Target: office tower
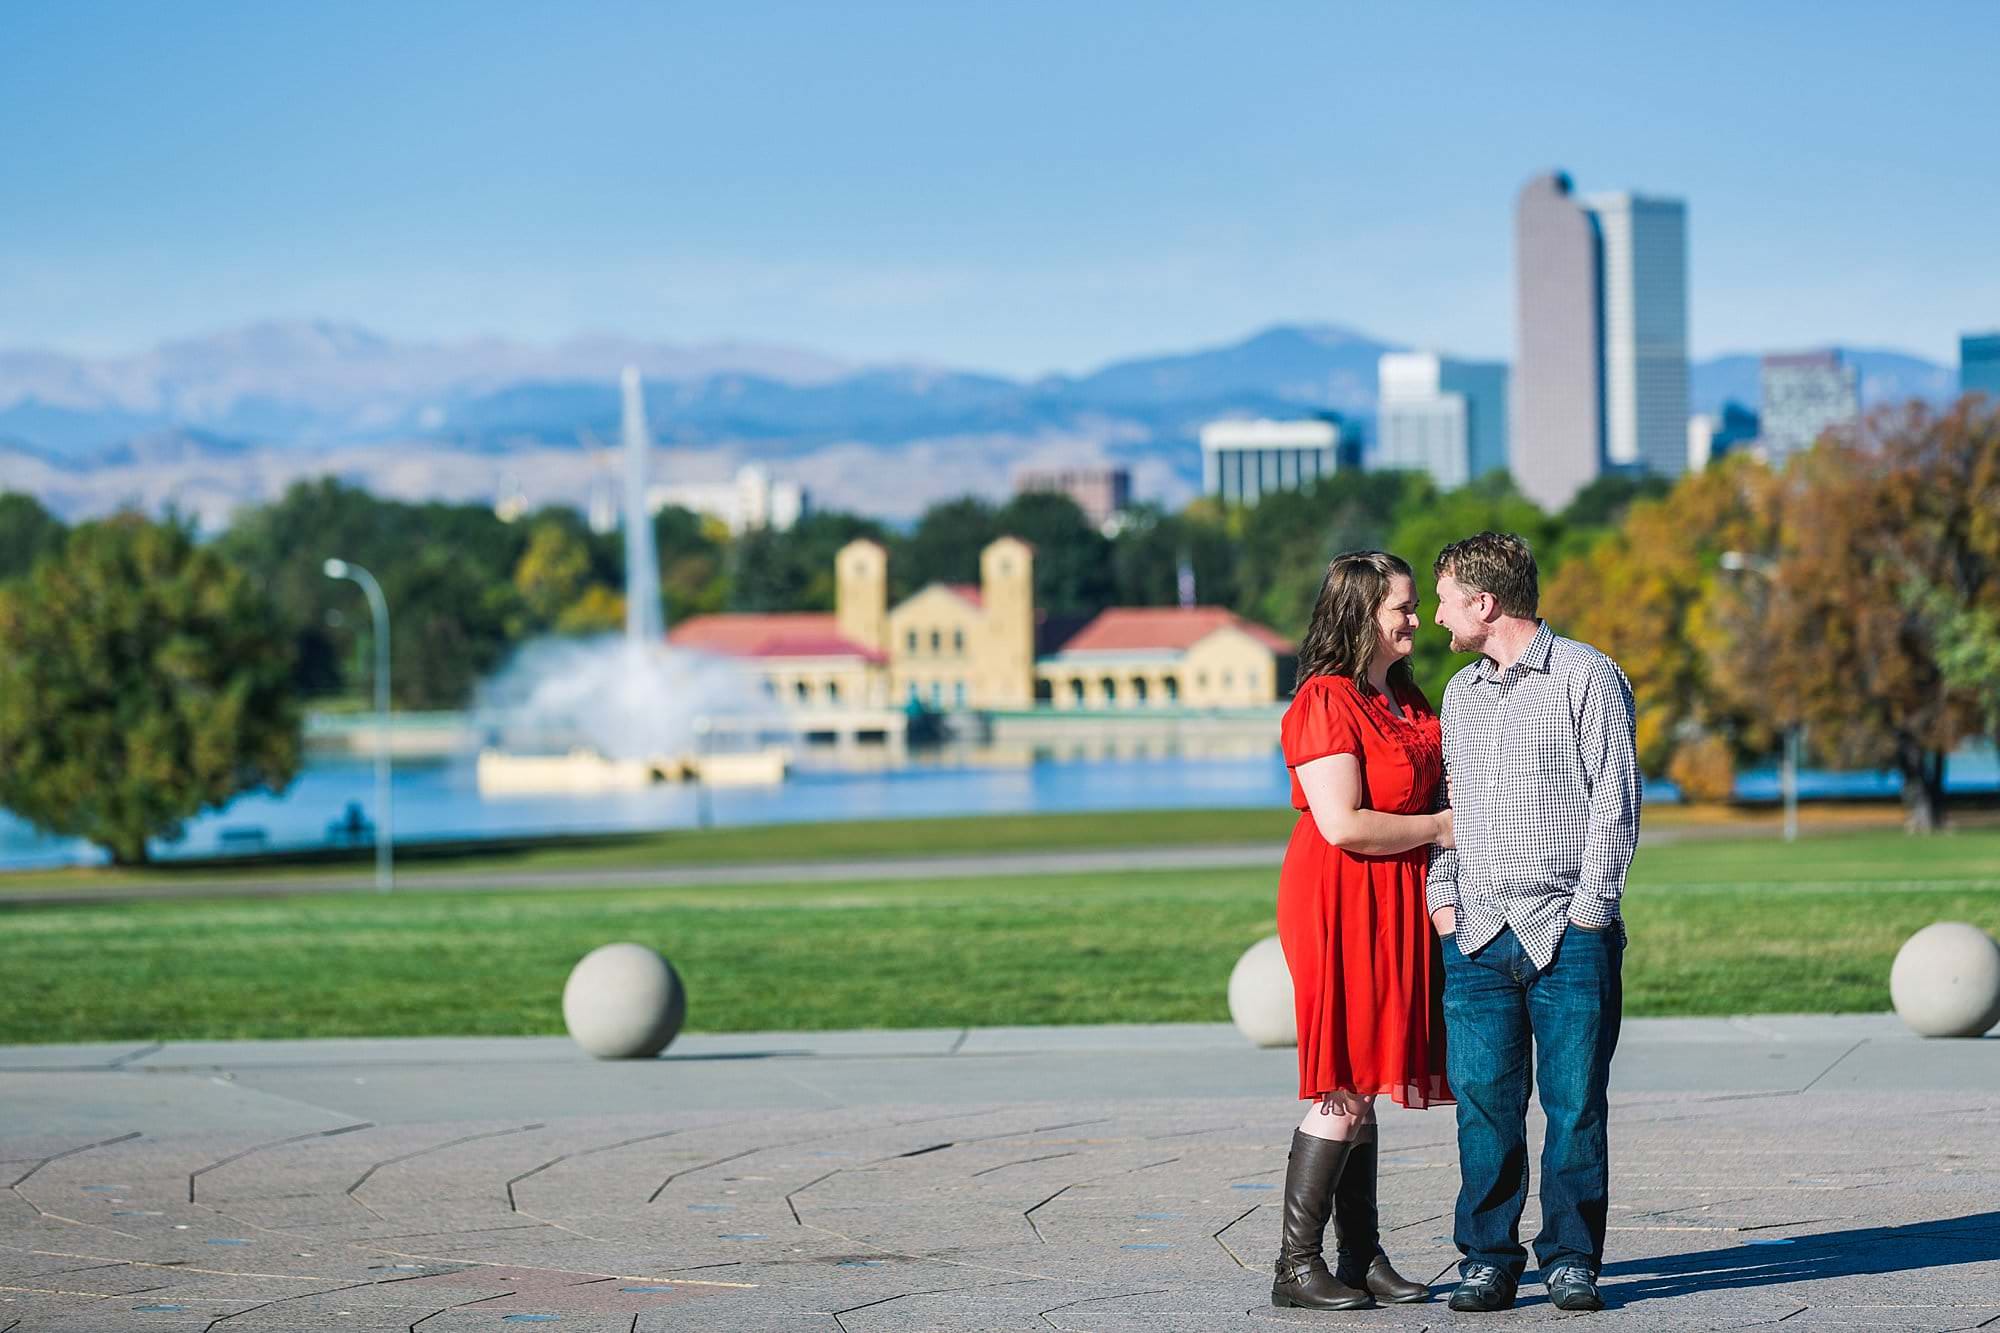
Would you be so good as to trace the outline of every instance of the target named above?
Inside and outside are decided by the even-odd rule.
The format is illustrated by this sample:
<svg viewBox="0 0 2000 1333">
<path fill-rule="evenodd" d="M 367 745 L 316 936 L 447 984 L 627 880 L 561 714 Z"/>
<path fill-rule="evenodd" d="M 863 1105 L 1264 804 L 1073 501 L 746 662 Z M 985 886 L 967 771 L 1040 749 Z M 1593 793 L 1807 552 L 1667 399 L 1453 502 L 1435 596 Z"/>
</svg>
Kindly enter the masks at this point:
<svg viewBox="0 0 2000 1333">
<path fill-rule="evenodd" d="M 1860 412 L 1856 370 L 1844 363 L 1837 349 L 1810 353 L 1764 356 L 1761 365 L 1761 441 L 1770 462 L 1777 467 L 1791 454 L 1811 447 L 1825 430 L 1857 420 Z"/>
<path fill-rule="evenodd" d="M 2000 403 L 2000 331 L 1984 334 L 1967 334 L 1960 337 L 1960 393 L 1980 393 Z"/>
<path fill-rule="evenodd" d="M 1685 427 L 1688 397 L 1685 207 L 1682 202 L 1622 192 L 1592 196 L 1585 203 L 1596 219 L 1600 244 L 1603 377 L 1604 459 L 1610 467 L 1639 469 L 1671 477 L 1686 470 Z"/>
<path fill-rule="evenodd" d="M 1558 509 L 1601 472 L 1603 458 L 1602 365 L 1597 232 L 1593 217 L 1573 196 L 1571 179 L 1558 171 L 1531 179 L 1518 193 L 1515 216 L 1516 340 L 1510 440 L 1514 475 L 1522 492 L 1547 509 Z"/>
<path fill-rule="evenodd" d="M 1023 470 L 1015 479 L 1015 493 L 1057 493 L 1066 495 L 1074 501 L 1095 526 L 1103 528 L 1109 525 L 1130 506 L 1131 476 L 1128 468 L 1102 466 L 1098 467 Z"/>
<path fill-rule="evenodd" d="M 1373 467 L 1427 472 L 1441 489 L 1453 489 L 1487 473 L 1507 469 L 1507 369 L 1504 364 L 1459 361 L 1423 352 L 1385 354 L 1378 363 L 1378 417 Z"/>
<path fill-rule="evenodd" d="M 1688 454 L 1685 206 L 1681 202 L 1620 192 L 1579 199 L 1567 174 L 1554 171 L 1524 184 L 1516 200 L 1516 349 L 1509 448 L 1513 472 L 1522 491 L 1547 509 L 1559 509 L 1607 469 L 1647 470 L 1671 476 L 1685 470 Z"/>
<path fill-rule="evenodd" d="M 1225 420 L 1208 423 L 1200 432 L 1205 492 L 1231 503 L 1255 504 L 1265 493 L 1304 487 L 1339 470 L 1344 443 L 1342 421 L 1332 414 L 1297 420 Z"/>
</svg>

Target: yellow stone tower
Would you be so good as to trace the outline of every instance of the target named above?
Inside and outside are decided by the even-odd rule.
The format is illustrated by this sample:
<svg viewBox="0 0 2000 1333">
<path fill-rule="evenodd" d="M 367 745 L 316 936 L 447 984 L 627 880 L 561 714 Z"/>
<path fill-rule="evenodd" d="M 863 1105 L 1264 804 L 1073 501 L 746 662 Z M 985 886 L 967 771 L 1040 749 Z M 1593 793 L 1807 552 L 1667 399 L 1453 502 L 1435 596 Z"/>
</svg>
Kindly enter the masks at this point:
<svg viewBox="0 0 2000 1333">
<path fill-rule="evenodd" d="M 843 638 L 876 653 L 886 654 L 888 647 L 887 567 L 888 554 L 885 548 L 872 540 L 861 538 L 848 543 L 836 555 L 836 624 Z"/>
<path fill-rule="evenodd" d="M 1004 536 L 990 543 L 981 553 L 981 592 L 986 630 L 980 664 L 980 707 L 1008 709 L 1032 707 L 1034 699 L 1035 627 L 1033 548 L 1019 538 Z"/>
</svg>

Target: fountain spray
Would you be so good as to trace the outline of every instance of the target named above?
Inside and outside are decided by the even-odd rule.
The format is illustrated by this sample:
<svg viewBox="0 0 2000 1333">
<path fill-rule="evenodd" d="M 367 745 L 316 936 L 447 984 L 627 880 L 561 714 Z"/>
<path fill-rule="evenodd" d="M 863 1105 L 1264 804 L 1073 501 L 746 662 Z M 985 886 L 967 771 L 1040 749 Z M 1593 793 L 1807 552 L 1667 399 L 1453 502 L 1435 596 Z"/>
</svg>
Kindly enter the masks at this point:
<svg viewBox="0 0 2000 1333">
<path fill-rule="evenodd" d="M 656 645 L 662 640 L 665 630 L 656 543 L 646 497 L 651 442 L 646 421 L 642 382 L 638 367 L 627 365 L 622 372 L 622 439 L 625 456 L 624 513 L 626 570 L 626 639 L 632 645 Z"/>
</svg>

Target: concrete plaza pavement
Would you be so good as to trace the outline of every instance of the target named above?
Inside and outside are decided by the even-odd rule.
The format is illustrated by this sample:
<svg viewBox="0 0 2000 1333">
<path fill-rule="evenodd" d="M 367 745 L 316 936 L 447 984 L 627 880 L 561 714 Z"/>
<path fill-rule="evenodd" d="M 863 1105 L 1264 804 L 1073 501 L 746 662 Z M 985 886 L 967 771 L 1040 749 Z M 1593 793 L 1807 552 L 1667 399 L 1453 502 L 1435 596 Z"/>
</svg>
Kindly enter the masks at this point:
<svg viewBox="0 0 2000 1333">
<path fill-rule="evenodd" d="M 689 1035 L 656 1061 L 595 1063 L 562 1038 L 279 1041 L 0 1047 L 0 1330 L 460 1331 L 541 1323 L 579 1330 L 1149 1330 L 1502 1327 L 1560 1318 L 1531 1279 L 1512 1313 L 1469 1317 L 1444 1308 L 1456 1163 L 1452 1111 L 1382 1110 L 1385 1242 L 1404 1273 L 1437 1282 L 1433 1303 L 1340 1314 L 1272 1310 L 1267 1301 L 1286 1145 L 1297 1114 L 1293 1052 L 1253 1050 L 1226 1025 Z M 2000 1040 L 1922 1042 L 1885 1016 L 1628 1021 L 1614 1070 L 1612 1224 L 1602 1314 L 1588 1317 L 1605 1329 L 1841 1328 L 1942 1330 L 2000 1326 Z"/>
</svg>

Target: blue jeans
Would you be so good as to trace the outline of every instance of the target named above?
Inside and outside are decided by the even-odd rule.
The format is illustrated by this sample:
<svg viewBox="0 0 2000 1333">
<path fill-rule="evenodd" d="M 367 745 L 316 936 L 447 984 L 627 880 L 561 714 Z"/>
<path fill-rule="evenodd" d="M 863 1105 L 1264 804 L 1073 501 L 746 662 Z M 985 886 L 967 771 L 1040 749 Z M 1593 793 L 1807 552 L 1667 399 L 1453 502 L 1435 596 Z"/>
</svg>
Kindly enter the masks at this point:
<svg viewBox="0 0 2000 1333">
<path fill-rule="evenodd" d="M 1608 1200 L 1607 1083 L 1621 1021 L 1623 940 L 1616 928 L 1594 933 L 1570 926 L 1546 972 L 1538 971 L 1510 929 L 1467 957 L 1450 937 L 1443 941 L 1449 1079 L 1456 1098 L 1461 1177 L 1453 1237 L 1466 1262 L 1492 1264 L 1519 1281 L 1527 1259 L 1518 1232 L 1529 1180 L 1525 1119 L 1530 1092 L 1537 1081 L 1547 1122 L 1540 1192 L 1543 1222 L 1533 1246 L 1543 1273 L 1570 1261 L 1601 1272 Z"/>
</svg>

